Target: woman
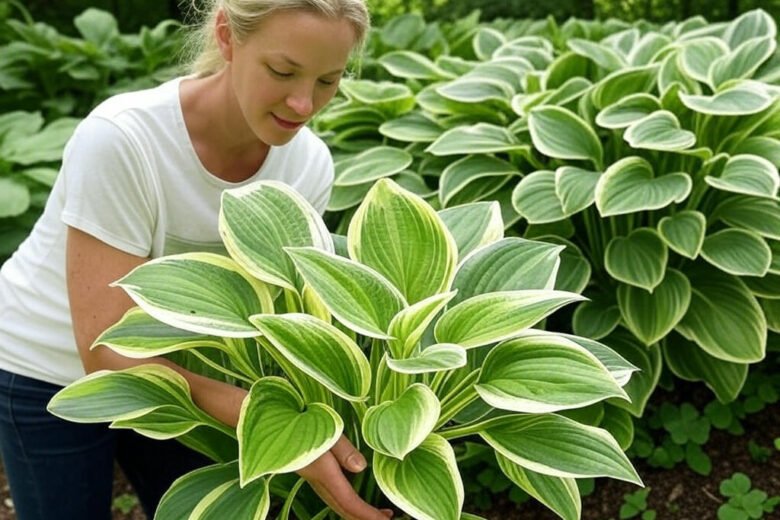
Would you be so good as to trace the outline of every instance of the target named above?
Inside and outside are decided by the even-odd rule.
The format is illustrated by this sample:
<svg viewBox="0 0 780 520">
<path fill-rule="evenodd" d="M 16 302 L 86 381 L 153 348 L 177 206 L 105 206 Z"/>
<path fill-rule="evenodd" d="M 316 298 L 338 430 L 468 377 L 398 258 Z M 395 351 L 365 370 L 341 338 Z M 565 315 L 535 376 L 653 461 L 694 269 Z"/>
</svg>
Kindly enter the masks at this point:
<svg viewBox="0 0 780 520">
<path fill-rule="evenodd" d="M 122 291 L 107 285 L 150 258 L 187 251 L 213 249 L 221 243 L 217 229 L 220 191 L 259 179 L 278 179 L 294 187 L 321 211 L 326 207 L 333 175 L 332 160 L 326 146 L 303 125 L 334 96 L 351 52 L 360 44 L 369 23 L 363 0 L 215 0 L 201 32 L 204 43 L 192 76 L 173 80 L 153 89 L 119 95 L 102 103 L 80 125 L 65 150 L 61 172 L 42 217 L 27 240 L 0 271 L 0 446 L 19 520 L 109 519 L 113 462 L 115 455 L 137 492 L 150 519 L 162 494 L 178 476 L 209 461 L 175 442 L 156 442 L 129 431 L 66 422 L 49 415 L 44 408 L 54 392 L 83 375 L 101 369 L 118 370 L 148 361 L 127 359 L 105 348 L 89 349 L 95 338 L 134 304 Z M 358 498 L 341 470 L 361 471 L 367 462 L 343 436 L 331 451 L 300 472 L 333 509 L 346 518 L 379 520 L 393 515 L 390 511 L 379 511 Z M 235 426 L 245 390 L 194 374 L 160 357 L 150 360 L 171 367 L 188 379 L 196 405 L 228 425 Z"/>
</svg>

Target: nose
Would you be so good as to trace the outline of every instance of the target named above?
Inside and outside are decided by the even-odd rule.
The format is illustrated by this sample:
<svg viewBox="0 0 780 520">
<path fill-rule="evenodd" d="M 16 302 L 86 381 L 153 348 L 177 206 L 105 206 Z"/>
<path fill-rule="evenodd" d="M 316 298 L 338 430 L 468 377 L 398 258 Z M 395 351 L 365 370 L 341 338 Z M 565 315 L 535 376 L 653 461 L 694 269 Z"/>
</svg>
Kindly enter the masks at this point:
<svg viewBox="0 0 780 520">
<path fill-rule="evenodd" d="M 304 86 L 299 88 L 289 94 L 286 100 L 288 107 L 295 112 L 295 114 L 303 118 L 307 118 L 313 115 L 314 105 L 314 90 L 308 86 Z"/>
</svg>

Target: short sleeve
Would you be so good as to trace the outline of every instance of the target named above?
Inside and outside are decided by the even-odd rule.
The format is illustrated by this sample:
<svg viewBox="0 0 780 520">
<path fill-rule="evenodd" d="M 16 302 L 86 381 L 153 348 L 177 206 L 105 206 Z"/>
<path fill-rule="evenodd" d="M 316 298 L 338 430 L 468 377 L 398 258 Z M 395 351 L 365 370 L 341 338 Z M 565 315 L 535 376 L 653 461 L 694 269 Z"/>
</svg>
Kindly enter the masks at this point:
<svg viewBox="0 0 780 520">
<path fill-rule="evenodd" d="M 127 133 L 110 120 L 92 114 L 80 124 L 65 150 L 61 172 L 65 190 L 65 200 L 61 218 L 64 223 L 85 232 L 114 247 L 130 254 L 146 257 L 151 251 L 156 221 L 157 207 L 154 188 L 148 168 L 144 163 L 139 147 Z"/>
</svg>

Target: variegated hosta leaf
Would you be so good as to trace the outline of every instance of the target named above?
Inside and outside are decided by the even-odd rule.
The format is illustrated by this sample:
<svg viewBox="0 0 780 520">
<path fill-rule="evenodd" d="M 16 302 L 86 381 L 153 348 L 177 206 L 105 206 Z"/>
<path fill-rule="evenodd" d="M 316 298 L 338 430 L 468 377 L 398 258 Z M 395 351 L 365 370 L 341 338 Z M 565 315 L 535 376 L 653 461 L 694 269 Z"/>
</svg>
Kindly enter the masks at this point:
<svg viewBox="0 0 780 520">
<path fill-rule="evenodd" d="M 765 299 L 780 300 L 780 275 L 772 274 L 768 274 L 762 278 L 748 277 L 742 278 L 743 281 L 753 295 Z"/>
<path fill-rule="evenodd" d="M 438 123 L 426 114 L 419 112 L 411 112 L 399 118 L 382 123 L 378 129 L 379 133 L 389 138 L 404 142 L 422 142 L 427 143 L 435 141 L 445 130 Z"/>
<path fill-rule="evenodd" d="M 726 223 L 734 227 L 753 231 L 764 237 L 780 241 L 780 203 L 775 200 L 746 196 L 734 196 L 729 198 L 717 207 L 713 214 Z"/>
<path fill-rule="evenodd" d="M 348 245 L 351 258 L 376 270 L 392 282 L 406 299 L 411 304 L 448 289 L 454 274 L 457 258 L 457 245 L 439 216 L 423 199 L 401 188 L 390 180 L 382 179 L 375 184 L 351 220 L 348 233 Z"/>
<path fill-rule="evenodd" d="M 711 96 L 701 95 L 688 95 L 681 92 L 679 95 L 680 99 L 686 107 L 701 114 L 725 116 L 737 116 L 755 114 L 767 109 L 773 103 L 773 98 L 767 94 L 763 88 L 757 86 L 756 82 L 745 82 L 721 91 Z"/>
<path fill-rule="evenodd" d="M 588 59 L 578 54 L 571 51 L 566 51 L 557 56 L 556 58 L 545 71 L 545 85 L 546 89 L 554 89 L 559 87 L 571 79 L 579 77 L 582 78 L 587 77 L 590 66 Z"/>
<path fill-rule="evenodd" d="M 715 60 L 709 68 L 709 82 L 715 89 L 728 80 L 749 78 L 758 70 L 759 66 L 773 55 L 777 46 L 775 36 L 769 36 L 762 38 L 752 38 L 744 42 L 730 53 Z"/>
<path fill-rule="evenodd" d="M 220 338 L 187 331 L 170 326 L 155 319 L 140 308 L 135 307 L 126 312 L 121 320 L 104 331 L 94 342 L 90 349 L 103 345 L 126 357 L 141 359 L 162 355 L 181 350 L 198 347 L 226 348 L 225 344 Z"/>
<path fill-rule="evenodd" d="M 579 304 L 575 309 L 572 320 L 573 331 L 578 335 L 595 339 L 600 339 L 608 335 L 619 325 L 621 317 L 619 309 L 615 301 L 601 297 L 592 297 L 592 301 L 585 301 Z"/>
<path fill-rule="evenodd" d="M 268 479 L 259 479 L 246 486 L 240 486 L 238 464 L 232 463 L 213 465 L 197 469 L 177 479 L 163 496 L 154 516 L 155 520 L 179 520 L 183 519 L 198 520 L 216 520 L 228 518 L 250 518 L 258 520 L 265 520 L 270 507 L 270 488 Z"/>
<path fill-rule="evenodd" d="M 612 436 L 602 429 L 583 425 L 575 421 L 556 414 L 518 414 L 493 420 L 480 431 L 480 436 L 499 453 L 520 466 L 547 475 L 568 478 L 598 477 L 605 476 L 641 485 L 641 480 L 629 461 Z"/>
<path fill-rule="evenodd" d="M 704 240 L 706 227 L 706 218 L 702 213 L 692 210 L 685 210 L 670 216 L 664 217 L 659 221 L 657 229 L 660 236 L 667 246 L 677 253 L 688 258 L 693 259 L 697 257 L 701 249 Z"/>
<path fill-rule="evenodd" d="M 636 93 L 645 93 L 651 91 L 655 85 L 657 79 L 659 67 L 658 63 L 645 66 L 618 69 L 599 81 L 594 87 L 592 93 L 592 101 L 595 108 L 600 110 L 616 103 L 628 95 Z"/>
<path fill-rule="evenodd" d="M 245 485 L 263 476 L 296 471 L 308 465 L 330 449 L 340 437 L 344 426 L 342 419 L 333 409 L 321 403 L 306 403 L 288 380 L 278 377 L 265 377 L 256 382 L 243 402 L 237 427 L 239 446 L 239 463 L 241 486 Z"/>
<path fill-rule="evenodd" d="M 771 250 L 763 238 L 754 232 L 731 228 L 721 230 L 706 237 L 701 250 L 701 256 L 708 262 L 723 271 L 738 276 L 763 276 L 768 272 L 772 258 Z"/>
<path fill-rule="evenodd" d="M 169 407 L 174 406 L 181 411 L 180 417 L 187 416 L 198 418 L 200 414 L 192 401 L 188 384 L 183 377 L 168 367 L 156 364 L 145 364 L 118 371 L 101 370 L 85 376 L 61 390 L 50 401 L 46 409 L 54 415 L 73 422 L 90 423 L 132 419 L 146 414 L 164 406 Z"/>
<path fill-rule="evenodd" d="M 733 151 L 733 155 L 752 155 L 762 157 L 768 160 L 776 167 L 780 166 L 780 139 L 763 136 L 752 136 L 737 143 Z"/>
<path fill-rule="evenodd" d="M 533 70 L 533 66 L 528 60 L 515 56 L 509 57 L 497 58 L 488 62 L 484 62 L 480 63 L 464 76 L 471 78 L 488 78 L 494 81 L 499 81 L 505 83 L 514 92 L 521 90 L 523 79 L 528 72 Z"/>
<path fill-rule="evenodd" d="M 702 381 L 713 391 L 720 402 L 727 403 L 734 401 L 738 396 L 746 380 L 749 368 L 747 364 L 724 361 L 711 356 L 697 345 L 676 334 L 671 334 L 663 344 L 663 354 L 669 368 L 676 376 L 689 381 Z"/>
<path fill-rule="evenodd" d="M 487 27 L 480 27 L 474 36 L 472 43 L 475 54 L 480 60 L 485 61 L 489 60 L 494 52 L 500 47 L 507 42 L 506 38 L 503 33 L 495 29 Z"/>
<path fill-rule="evenodd" d="M 553 235 L 542 235 L 536 239 L 548 243 L 561 245 L 565 247 L 560 254 L 560 263 L 553 288 L 558 290 L 578 293 L 582 293 L 590 281 L 592 270 L 589 262 L 578 246 L 563 238 Z"/>
<path fill-rule="evenodd" d="M 566 218 L 563 205 L 556 192 L 556 173 L 549 170 L 538 170 L 523 177 L 512 193 L 512 204 L 515 210 L 531 224 L 542 224 L 560 221 Z"/>
<path fill-rule="evenodd" d="M 485 201 L 460 205 L 440 210 L 438 213 L 454 238 L 458 248 L 458 256 L 460 261 L 471 252 L 481 246 L 500 240 L 504 235 L 504 224 L 502 218 L 500 205 L 496 201 L 490 202 Z"/>
<path fill-rule="evenodd" d="M 474 77 L 466 76 L 454 80 L 438 87 L 436 90 L 440 95 L 447 99 L 464 103 L 477 103 L 496 102 L 508 104 L 514 93 L 509 85 L 502 81 L 483 77 Z"/>
<path fill-rule="evenodd" d="M 511 481 L 527 493 L 553 511 L 564 520 L 579 520 L 581 513 L 581 502 L 580 493 L 575 479 L 550 476 L 535 472 L 516 464 L 500 453 L 496 453 L 496 457 L 501 470 Z"/>
<path fill-rule="evenodd" d="M 284 246 L 312 246 L 332 251 L 333 247 L 330 234 L 320 216 L 310 203 L 292 188 L 279 181 L 261 181 L 223 192 L 219 220 L 220 234 L 230 255 L 245 269 L 254 276 L 268 283 L 295 290 L 296 286 L 295 270 L 291 262 L 283 252 Z M 286 216 L 282 221 L 278 215 Z"/>
<path fill-rule="evenodd" d="M 384 177 L 388 177 L 404 170 L 413 162 L 413 156 L 403 149 L 389 146 L 378 146 L 367 150 L 355 156 L 348 167 L 339 174 L 335 181 L 335 185 L 344 186 L 361 185 Z"/>
<path fill-rule="evenodd" d="M 486 293 L 530 289 L 553 289 L 553 287 L 560 262 L 559 255 L 564 247 L 543 242 L 513 237 L 509 237 L 482 247 L 465 259 L 458 268 L 452 287 L 459 292 L 451 303 L 454 305 L 474 296 Z"/>
<path fill-rule="evenodd" d="M 0 218 L 15 217 L 24 214 L 30 206 L 31 202 L 31 198 L 30 191 L 27 185 L 13 179 L 5 178 L 0 178 L 0 206 Z"/>
<path fill-rule="evenodd" d="M 602 174 L 599 172 L 590 171 L 571 166 L 562 166 L 555 171 L 555 193 L 560 201 L 563 212 L 567 217 L 577 213 L 587 208 L 594 202 L 596 186 Z"/>
<path fill-rule="evenodd" d="M 626 130 L 624 138 L 633 148 L 666 151 L 676 151 L 688 149 L 696 143 L 696 135 L 692 132 L 680 128 L 679 120 L 673 113 L 665 110 L 659 110 L 631 124 Z"/>
<path fill-rule="evenodd" d="M 439 186 L 439 199 L 442 205 L 446 207 L 452 198 L 467 185 L 479 179 L 486 177 L 504 177 L 518 175 L 517 169 L 509 162 L 488 155 L 470 155 L 464 158 L 454 162 L 447 166 L 440 177 Z"/>
<path fill-rule="evenodd" d="M 727 25 L 723 38 L 733 50 L 745 41 L 758 36 L 769 36 L 774 37 L 777 33 L 776 22 L 768 13 L 760 9 L 755 9 L 744 13 Z"/>
<path fill-rule="evenodd" d="M 386 361 L 388 367 L 393 371 L 405 374 L 418 374 L 452 370 L 465 366 L 467 361 L 467 351 L 461 346 L 454 344 L 435 344 L 427 347 L 418 354 L 404 359 L 387 358 Z"/>
<path fill-rule="evenodd" d="M 669 46 L 671 40 L 668 36 L 655 32 L 649 32 L 642 36 L 637 45 L 632 48 L 627 57 L 628 63 L 633 66 L 637 66 L 649 64 L 657 60 Z"/>
<path fill-rule="evenodd" d="M 357 262 L 314 248 L 285 248 L 306 282 L 316 293 L 331 313 L 340 321 L 356 332 L 371 337 L 382 339 L 388 339 L 387 331 L 391 320 L 405 305 L 404 298 L 395 287 L 380 274 L 372 269 Z"/>
<path fill-rule="evenodd" d="M 393 503 L 409 515 L 421 520 L 456 520 L 460 518 L 464 497 L 463 486 L 453 450 L 449 443 L 440 436 L 433 434 L 402 460 L 375 452 L 373 462 L 374 475 L 381 490 Z"/>
<path fill-rule="evenodd" d="M 340 89 L 351 99 L 377 108 L 389 116 L 397 117 L 411 110 L 415 104 L 414 94 L 409 87 L 404 84 L 386 81 L 378 82 L 367 80 L 352 80 L 348 79 L 340 82 Z"/>
<path fill-rule="evenodd" d="M 702 83 L 709 83 L 709 70 L 712 64 L 718 59 L 728 54 L 730 50 L 727 45 L 722 39 L 714 37 L 703 37 L 697 39 L 686 41 L 678 57 L 678 63 L 687 75 Z"/>
<path fill-rule="evenodd" d="M 625 285 L 620 285 L 617 292 L 618 302 L 623 321 L 628 329 L 648 347 L 664 337 L 673 329 L 686 313 L 691 299 L 691 286 L 687 278 L 680 272 L 673 269 L 667 269 L 663 281 L 650 293 L 641 288 Z"/>
<path fill-rule="evenodd" d="M 577 38 L 571 38 L 566 40 L 566 45 L 574 52 L 579 55 L 590 59 L 600 67 L 609 72 L 620 69 L 626 66 L 625 60 L 617 53 L 607 46 L 589 40 Z"/>
<path fill-rule="evenodd" d="M 579 77 L 570 78 L 570 79 L 557 89 L 548 97 L 544 100 L 544 104 L 549 105 L 555 105 L 564 106 L 577 100 L 591 88 L 592 84 L 589 80 Z"/>
<path fill-rule="evenodd" d="M 757 301 L 740 279 L 717 270 L 699 265 L 694 270 L 686 273 L 694 290 L 688 312 L 675 329 L 687 338 L 695 342 L 710 355 L 722 360 L 738 363 L 751 363 L 761 361 L 765 356 L 767 334 L 765 318 Z"/>
<path fill-rule="evenodd" d="M 403 309 L 393 317 L 388 328 L 388 334 L 392 337 L 388 341 L 388 347 L 394 358 L 401 359 L 411 355 L 428 327 L 441 310 L 455 296 L 455 292 L 435 294 L 429 297 Z"/>
<path fill-rule="evenodd" d="M 429 146 L 426 151 L 437 156 L 492 153 L 527 150 L 529 145 L 520 142 L 517 137 L 504 127 L 486 123 L 478 123 L 470 126 L 459 126 L 448 130 Z"/>
<path fill-rule="evenodd" d="M 369 446 L 377 452 L 387 456 L 402 460 L 412 451 L 416 449 L 432 432 L 438 420 L 440 412 L 440 404 L 435 394 L 425 385 L 417 383 L 407 388 L 397 400 L 384 402 L 368 409 L 363 420 L 362 427 L 363 438 Z"/>
<path fill-rule="evenodd" d="M 677 94 L 680 90 L 691 93 L 697 94 L 701 93 L 701 88 L 699 83 L 683 72 L 679 62 L 679 57 L 682 51 L 680 49 L 669 54 L 661 63 L 661 67 L 658 74 L 657 83 L 658 91 L 662 93 L 665 99 L 671 92 L 675 92 L 669 99 L 673 99 L 675 103 L 680 103 Z M 664 108 L 670 109 L 669 103 L 662 103 Z M 674 109 L 673 112 L 678 113 Z"/>
<path fill-rule="evenodd" d="M 584 299 L 579 295 L 560 291 L 538 290 L 518 290 L 483 294 L 470 298 L 447 310 L 437 322 L 434 331 L 436 340 L 441 343 L 455 343 L 467 348 L 477 347 L 510 338 L 541 320 L 566 304 Z"/>
<path fill-rule="evenodd" d="M 122 287 L 137 305 L 153 317 L 173 327 L 209 335 L 233 337 L 252 337 L 258 335 L 247 319 L 252 314 L 272 311 L 273 305 L 271 295 L 266 285 L 251 277 L 235 262 L 229 258 L 211 253 L 186 253 L 151 260 L 137 267 L 112 285 Z"/>
<path fill-rule="evenodd" d="M 735 155 L 729 158 L 719 176 L 706 176 L 705 180 L 709 185 L 721 190 L 731 192 L 762 197 L 775 198 L 780 184 L 780 177 L 776 166 L 766 159 L 755 155 Z"/>
<path fill-rule="evenodd" d="M 646 404 L 657 385 L 661 374 L 662 360 L 660 349 L 656 348 L 648 348 L 639 342 L 631 335 L 624 331 L 618 331 L 607 338 L 603 341 L 607 345 L 639 370 L 631 375 L 631 379 L 623 388 L 629 397 L 630 401 L 619 399 L 610 400 L 609 404 L 616 406 L 627 411 L 636 417 L 642 417 Z"/>
<path fill-rule="evenodd" d="M 624 451 L 629 449 L 632 444 L 634 437 L 634 421 L 630 414 L 625 410 L 612 406 L 604 406 L 604 414 L 598 427 L 605 429 L 615 438 L 619 445 Z"/>
<path fill-rule="evenodd" d="M 306 314 L 291 313 L 282 315 L 255 315 L 249 319 L 285 358 L 338 396 L 350 401 L 361 401 L 368 395 L 371 381 L 371 371 L 368 360 L 355 342 L 333 325 Z"/>
<path fill-rule="evenodd" d="M 605 268 L 612 277 L 622 282 L 652 291 L 663 279 L 668 257 L 668 248 L 653 228 L 640 228 L 633 231 L 626 237 L 615 237 L 609 242 L 605 254 Z"/>
<path fill-rule="evenodd" d="M 394 76 L 406 79 L 416 79 L 431 80 L 446 79 L 453 76 L 442 69 L 425 56 L 416 52 L 401 50 L 384 53 L 377 61 Z"/>
<path fill-rule="evenodd" d="M 692 188 L 692 181 L 688 174 L 680 172 L 655 177 L 652 166 L 644 158 L 633 156 L 624 158 L 611 165 L 598 181 L 595 191 L 596 205 L 602 217 L 660 209 L 674 202 L 680 203 L 687 198 Z"/>
<path fill-rule="evenodd" d="M 552 106 L 545 106 L 534 108 L 529 116 L 529 128 L 534 146 L 543 154 L 553 158 L 564 159 L 577 159 L 590 160 L 597 169 L 601 169 L 603 162 L 603 151 L 601 142 L 592 127 L 576 114 L 562 107 Z"/>
<path fill-rule="evenodd" d="M 526 413 L 543 413 L 583 407 L 610 397 L 628 398 L 608 371 L 594 355 L 584 348 L 562 337 L 552 336 L 521 337 L 501 343 L 490 351 L 483 363 L 479 379 L 475 387 L 481 398 L 495 408 Z"/>
</svg>

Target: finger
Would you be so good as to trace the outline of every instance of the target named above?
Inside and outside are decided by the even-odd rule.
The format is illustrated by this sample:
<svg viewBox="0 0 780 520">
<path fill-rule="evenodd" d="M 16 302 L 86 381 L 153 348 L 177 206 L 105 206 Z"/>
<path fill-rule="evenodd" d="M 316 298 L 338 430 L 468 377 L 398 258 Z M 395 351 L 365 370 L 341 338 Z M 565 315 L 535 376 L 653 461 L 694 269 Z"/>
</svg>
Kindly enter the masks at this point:
<svg viewBox="0 0 780 520">
<path fill-rule="evenodd" d="M 386 514 L 371 506 L 359 497 L 343 473 L 334 455 L 329 452 L 322 456 L 313 463 L 299 472 L 309 482 L 320 497 L 338 514 L 348 520 L 385 520 L 389 518 Z"/>
<path fill-rule="evenodd" d="M 340 465 L 346 469 L 354 473 L 362 471 L 368 465 L 364 457 L 343 434 L 330 451 L 336 458 Z"/>
<path fill-rule="evenodd" d="M 380 512 L 387 518 L 392 518 L 394 514 L 393 510 L 389 509 L 381 509 Z"/>
</svg>

